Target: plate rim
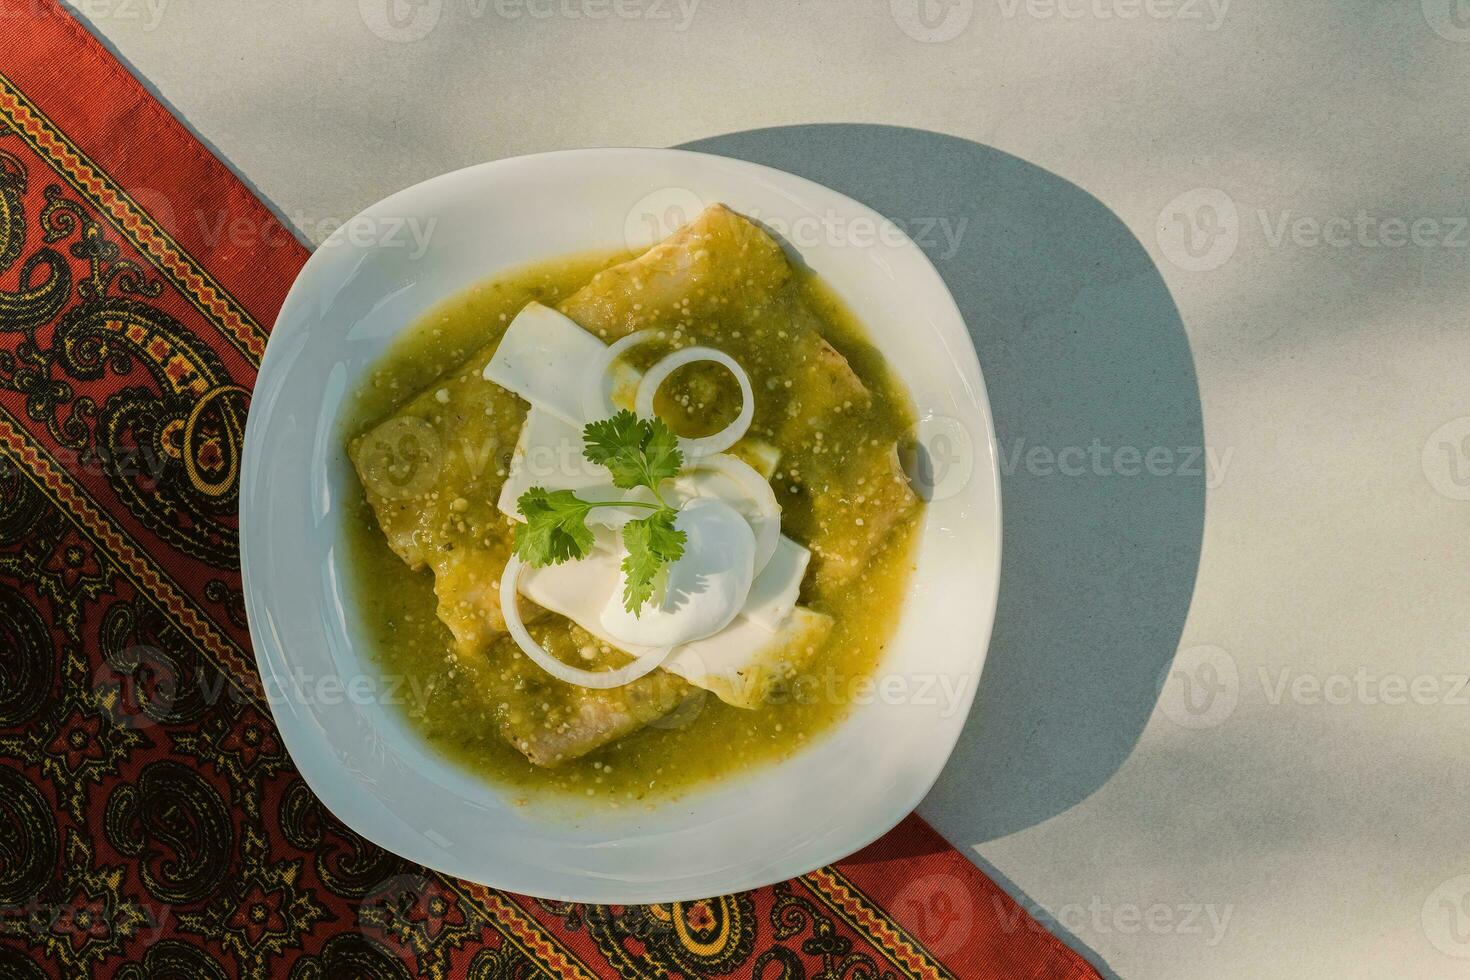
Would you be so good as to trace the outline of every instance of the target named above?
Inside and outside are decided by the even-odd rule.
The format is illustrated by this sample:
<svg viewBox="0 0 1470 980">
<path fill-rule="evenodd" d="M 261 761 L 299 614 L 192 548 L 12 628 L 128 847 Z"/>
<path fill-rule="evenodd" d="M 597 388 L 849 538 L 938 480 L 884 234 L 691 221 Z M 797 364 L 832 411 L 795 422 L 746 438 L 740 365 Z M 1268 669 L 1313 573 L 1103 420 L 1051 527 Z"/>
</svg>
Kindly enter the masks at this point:
<svg viewBox="0 0 1470 980">
<path fill-rule="evenodd" d="M 585 157 L 645 155 L 690 158 L 702 165 L 732 167 L 796 189 L 835 198 L 854 213 L 868 215 L 900 231 L 903 249 L 913 252 L 937 286 L 947 310 L 961 326 L 964 343 L 947 353 L 964 357 L 978 384 L 972 395 L 983 425 L 974 446 L 975 469 L 970 478 L 988 482 L 995 541 L 985 563 L 995 571 L 989 595 L 977 596 L 985 624 L 976 644 L 974 680 L 966 686 L 956 714 L 967 720 L 977 694 L 994 631 L 1001 581 L 1004 535 L 1002 490 L 993 407 L 969 326 L 948 285 L 928 254 L 898 225 L 867 204 L 810 178 L 747 160 L 697 150 L 628 146 L 561 149 L 494 159 L 451 170 L 402 188 L 363 208 L 342 227 L 391 207 L 396 200 L 480 173 L 533 162 Z M 785 857 L 720 891 L 676 885 L 651 891 L 649 883 L 588 876 L 588 890 L 549 889 L 518 882 L 481 884 L 550 900 L 603 903 L 688 901 L 765 886 L 808 873 L 858 852 L 886 834 L 916 809 L 942 775 L 966 726 L 962 719 L 944 747 L 943 757 L 919 793 L 881 812 L 871 809 L 861 831 L 835 835 L 835 839 L 809 844 L 799 861 Z M 269 661 L 272 648 L 284 657 L 286 648 L 261 626 L 267 606 L 261 590 L 252 586 L 253 521 L 247 518 L 247 489 L 266 455 L 256 393 L 269 389 L 286 351 L 276 340 L 277 329 L 306 295 L 313 267 L 325 263 L 323 246 L 316 247 L 298 271 L 280 307 L 256 373 L 242 447 L 238 523 L 240 571 L 248 631 L 260 677 L 277 675 Z M 291 762 L 316 798 L 354 832 L 391 852 L 437 872 L 466 880 L 474 880 L 434 859 L 404 854 L 398 843 L 385 844 L 333 804 L 343 800 L 311 754 L 292 751 L 304 734 L 291 724 L 282 724 L 278 704 L 266 702 Z M 618 897 L 616 889 L 641 892 L 635 898 Z M 762 769 L 776 768 L 779 760 L 763 764 Z M 725 869 L 722 874 L 731 878 L 735 869 Z M 782 249 L 802 250 L 787 242 Z M 832 733 L 849 722 L 838 721 Z"/>
</svg>

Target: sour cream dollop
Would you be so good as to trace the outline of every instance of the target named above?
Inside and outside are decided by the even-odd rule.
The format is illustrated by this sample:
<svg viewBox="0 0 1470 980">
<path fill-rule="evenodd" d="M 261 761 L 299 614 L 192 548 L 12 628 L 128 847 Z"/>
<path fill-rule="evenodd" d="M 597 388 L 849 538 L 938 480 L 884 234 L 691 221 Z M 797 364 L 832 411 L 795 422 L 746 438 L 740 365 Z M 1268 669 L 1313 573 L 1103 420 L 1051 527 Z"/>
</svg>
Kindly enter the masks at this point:
<svg viewBox="0 0 1470 980">
<path fill-rule="evenodd" d="M 733 506 L 715 497 L 696 497 L 683 504 L 675 519 L 675 527 L 688 535 L 682 557 L 667 568 L 667 578 L 637 616 L 625 609 L 623 599 L 623 575 L 602 613 L 600 622 L 609 635 L 622 642 L 643 647 L 668 647 L 708 637 L 725 628 L 738 615 L 749 594 L 755 573 L 756 539 L 749 522 Z"/>
</svg>

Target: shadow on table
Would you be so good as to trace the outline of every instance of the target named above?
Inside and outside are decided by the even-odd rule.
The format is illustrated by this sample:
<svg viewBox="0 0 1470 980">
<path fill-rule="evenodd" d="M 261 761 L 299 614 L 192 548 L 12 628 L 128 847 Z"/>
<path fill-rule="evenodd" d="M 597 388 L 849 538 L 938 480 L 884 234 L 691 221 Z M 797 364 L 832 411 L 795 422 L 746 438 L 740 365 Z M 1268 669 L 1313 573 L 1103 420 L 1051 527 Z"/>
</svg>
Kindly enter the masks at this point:
<svg viewBox="0 0 1470 980">
<path fill-rule="evenodd" d="M 924 804 L 923 811 L 954 843 L 974 845 L 1030 827 L 1077 804 L 1105 783 L 1130 753 L 1155 705 L 1161 679 L 1176 650 L 1190 600 L 1201 548 L 1206 476 L 1200 400 L 1189 345 L 1180 316 L 1153 261 L 1125 225 L 1097 199 L 1054 174 L 984 145 L 925 131 L 882 126 L 834 124 L 761 129 L 700 140 L 684 147 L 766 164 L 816 180 L 863 201 L 905 228 L 927 253 L 955 295 L 978 352 L 995 415 L 1003 484 L 1004 554 L 997 620 L 975 707 L 944 776 Z"/>
</svg>

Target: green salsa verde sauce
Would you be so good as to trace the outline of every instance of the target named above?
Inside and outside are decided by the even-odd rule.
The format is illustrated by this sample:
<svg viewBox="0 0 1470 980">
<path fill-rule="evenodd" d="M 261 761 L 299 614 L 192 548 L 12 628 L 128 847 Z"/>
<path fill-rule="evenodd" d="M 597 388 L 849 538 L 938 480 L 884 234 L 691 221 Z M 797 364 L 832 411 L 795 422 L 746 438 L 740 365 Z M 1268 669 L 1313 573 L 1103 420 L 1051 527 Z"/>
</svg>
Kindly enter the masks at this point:
<svg viewBox="0 0 1470 980">
<path fill-rule="evenodd" d="M 477 675 L 481 665 L 452 655 L 450 631 L 437 619 L 432 572 L 412 570 L 389 548 L 360 486 L 353 480 L 344 511 L 354 610 L 378 671 L 394 681 L 395 708 L 434 751 L 482 778 L 518 793 L 518 804 L 534 796 L 575 797 L 586 803 L 613 807 L 650 806 L 707 782 L 769 765 L 797 752 L 833 727 L 855 702 L 873 696 L 873 674 L 897 622 L 913 560 L 917 520 L 911 516 L 893 529 L 885 546 L 868 561 L 862 574 L 843 588 L 823 591 L 808 573 L 801 602 L 835 619 L 828 640 L 802 675 L 779 686 L 766 705 L 756 711 L 732 707 L 706 691 L 663 718 L 596 751 L 553 768 L 537 767 L 499 736 L 491 719 L 494 705 Z M 542 262 L 503 273 L 444 301 L 406 329 L 351 397 L 339 434 L 341 447 L 390 415 L 405 401 L 463 366 L 465 360 L 499 337 L 519 310 L 532 299 L 552 306 L 587 283 L 595 273 L 628 257 L 622 253 L 595 253 Z M 833 438 L 883 437 L 911 445 L 915 420 L 908 396 L 851 312 L 813 273 L 797 269 L 806 304 L 819 315 L 823 337 L 843 354 L 874 397 L 861 432 L 832 432 Z M 661 393 L 661 406 L 674 408 L 670 423 L 685 435 L 699 435 L 693 427 Z M 739 393 L 727 376 L 714 384 L 734 394 L 730 418 L 738 411 Z M 663 391 L 675 388 L 678 372 Z"/>
</svg>

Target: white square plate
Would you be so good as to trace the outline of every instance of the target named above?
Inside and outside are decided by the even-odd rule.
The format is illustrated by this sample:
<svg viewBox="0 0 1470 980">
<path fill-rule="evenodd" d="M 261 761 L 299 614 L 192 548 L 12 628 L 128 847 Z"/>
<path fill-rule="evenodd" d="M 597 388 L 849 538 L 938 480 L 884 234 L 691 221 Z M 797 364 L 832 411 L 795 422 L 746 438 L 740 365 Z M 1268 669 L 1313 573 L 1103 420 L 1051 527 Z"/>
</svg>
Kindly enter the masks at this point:
<svg viewBox="0 0 1470 980">
<path fill-rule="evenodd" d="M 340 819 L 367 839 L 416 862 L 471 881 L 545 898 L 608 903 L 640 903 L 692 899 L 756 887 L 807 872 L 856 851 L 891 828 L 918 803 L 940 773 L 965 720 L 983 664 L 997 598 L 1001 539 L 998 469 L 991 415 L 974 349 L 951 295 L 928 260 L 896 227 L 858 202 L 785 172 L 715 156 L 672 150 L 608 149 L 558 152 L 492 162 L 435 178 L 395 194 L 348 223 L 307 261 L 280 312 L 261 367 L 248 418 L 240 502 L 241 559 L 249 622 L 262 679 L 286 747 L 309 786 Z M 879 667 L 876 692 L 829 732 L 785 762 L 697 789 L 648 811 L 636 808 L 568 816 L 510 802 L 512 796 L 435 754 L 379 696 L 373 661 L 357 628 L 344 560 L 342 502 L 354 479 L 337 428 L 346 399 L 394 338 L 432 305 L 500 270 L 569 253 L 649 244 L 717 200 L 775 230 L 792 257 L 818 272 L 853 309 L 912 396 L 920 417 L 920 445 L 932 460 L 914 574 L 899 625 Z M 323 697 L 323 677 L 341 681 L 345 695 Z"/>
</svg>

